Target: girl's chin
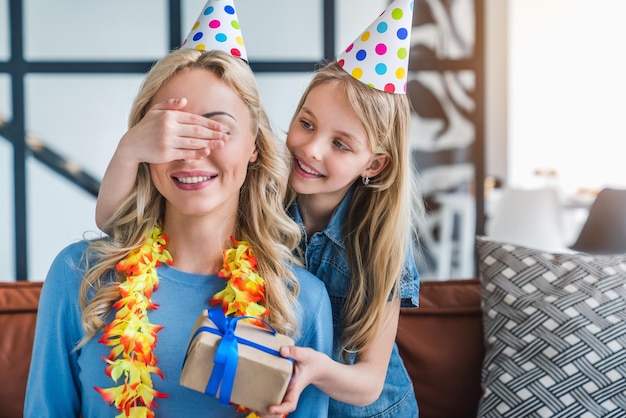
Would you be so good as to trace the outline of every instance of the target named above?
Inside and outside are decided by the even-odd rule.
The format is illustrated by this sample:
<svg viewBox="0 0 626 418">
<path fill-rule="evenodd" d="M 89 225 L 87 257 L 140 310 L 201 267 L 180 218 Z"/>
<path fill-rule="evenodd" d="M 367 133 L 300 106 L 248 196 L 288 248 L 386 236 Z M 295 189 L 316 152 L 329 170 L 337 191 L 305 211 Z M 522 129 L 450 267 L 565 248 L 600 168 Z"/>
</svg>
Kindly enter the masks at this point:
<svg viewBox="0 0 626 418">
<path fill-rule="evenodd" d="M 309 191 L 311 182 L 304 179 L 303 179 L 296 174 L 292 174 L 291 178 L 289 180 L 289 185 L 296 193 L 300 193 L 305 194 Z"/>
</svg>

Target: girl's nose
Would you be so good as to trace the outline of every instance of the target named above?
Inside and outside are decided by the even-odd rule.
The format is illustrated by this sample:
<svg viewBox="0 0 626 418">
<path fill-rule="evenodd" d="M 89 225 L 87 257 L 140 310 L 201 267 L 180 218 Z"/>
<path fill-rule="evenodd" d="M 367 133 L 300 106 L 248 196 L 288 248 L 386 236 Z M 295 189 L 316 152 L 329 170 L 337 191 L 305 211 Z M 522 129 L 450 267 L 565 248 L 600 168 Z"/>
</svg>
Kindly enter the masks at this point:
<svg viewBox="0 0 626 418">
<path fill-rule="evenodd" d="M 323 153 L 323 143 L 317 135 L 310 138 L 310 140 L 305 143 L 302 148 L 306 156 L 306 157 L 317 160 L 320 160 Z"/>
</svg>

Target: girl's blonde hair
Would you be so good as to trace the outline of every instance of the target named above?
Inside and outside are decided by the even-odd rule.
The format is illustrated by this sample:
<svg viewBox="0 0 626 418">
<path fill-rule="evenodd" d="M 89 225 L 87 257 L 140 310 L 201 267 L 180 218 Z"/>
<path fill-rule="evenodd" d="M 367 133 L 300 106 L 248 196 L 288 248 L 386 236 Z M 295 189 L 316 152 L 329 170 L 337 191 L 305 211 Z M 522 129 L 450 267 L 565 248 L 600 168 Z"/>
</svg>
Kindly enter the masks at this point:
<svg viewBox="0 0 626 418">
<path fill-rule="evenodd" d="M 297 332 L 296 314 L 299 285 L 288 263 L 299 263 L 292 255 L 300 240 L 300 230 L 284 211 L 284 198 L 287 187 L 290 160 L 283 143 L 274 135 L 268 118 L 260 101 L 260 95 L 251 69 L 244 61 L 219 51 L 204 52 L 183 48 L 172 52 L 155 64 L 146 77 L 131 110 L 128 126 L 133 127 L 146 115 L 159 88 L 181 70 L 188 68 L 204 69 L 217 75 L 237 93 L 248 107 L 252 121 L 251 132 L 256 132 L 257 160 L 249 166 L 247 177 L 240 191 L 236 238 L 249 241 L 258 260 L 258 269 L 266 284 L 266 306 L 271 313 L 268 320 L 280 332 L 293 335 Z M 147 163 L 142 163 L 139 168 L 135 189 L 104 228 L 113 231 L 110 238 L 91 242 L 84 257 L 89 263 L 80 293 L 83 326 L 86 332 L 83 344 L 105 325 L 104 318 L 119 295 L 117 288 L 111 285 L 111 274 L 118 283 L 126 279 L 115 268 L 116 263 L 125 257 L 130 250 L 141 245 L 152 228 L 164 219 L 165 201 L 153 184 Z"/>
<path fill-rule="evenodd" d="M 417 187 L 417 179 L 410 153 L 409 125 L 410 119 L 410 103 L 405 94 L 391 94 L 374 89 L 358 81 L 346 72 L 334 61 L 317 71 L 298 104 L 295 115 L 299 112 L 311 90 L 322 84 L 334 82 L 345 95 L 351 109 L 361 122 L 366 131 L 372 152 L 388 156 L 390 163 L 366 186 L 357 178 L 349 208 L 344 232 L 349 265 L 352 277 L 344 305 L 342 318 L 343 332 L 341 338 L 342 356 L 345 360 L 349 355 L 366 349 L 381 326 L 385 310 L 392 297 L 396 297 L 409 246 L 413 244 L 413 235 L 419 227 L 419 220 L 423 215 L 423 205 Z M 290 201 L 296 195 L 290 190 Z"/>
</svg>

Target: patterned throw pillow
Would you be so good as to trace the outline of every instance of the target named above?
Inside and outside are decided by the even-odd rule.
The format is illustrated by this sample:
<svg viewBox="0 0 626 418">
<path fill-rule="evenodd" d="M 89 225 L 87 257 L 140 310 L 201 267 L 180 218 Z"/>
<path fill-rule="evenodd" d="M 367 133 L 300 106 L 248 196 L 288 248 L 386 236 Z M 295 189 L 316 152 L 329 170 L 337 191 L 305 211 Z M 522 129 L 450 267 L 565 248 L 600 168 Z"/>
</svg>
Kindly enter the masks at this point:
<svg viewBox="0 0 626 418">
<path fill-rule="evenodd" d="M 553 254 L 477 237 L 477 251 L 482 287 L 483 321 L 486 351 L 482 373 L 484 393 L 479 404 L 479 417 L 626 417 L 626 255 L 612 256 L 592 256 L 584 254 Z"/>
</svg>

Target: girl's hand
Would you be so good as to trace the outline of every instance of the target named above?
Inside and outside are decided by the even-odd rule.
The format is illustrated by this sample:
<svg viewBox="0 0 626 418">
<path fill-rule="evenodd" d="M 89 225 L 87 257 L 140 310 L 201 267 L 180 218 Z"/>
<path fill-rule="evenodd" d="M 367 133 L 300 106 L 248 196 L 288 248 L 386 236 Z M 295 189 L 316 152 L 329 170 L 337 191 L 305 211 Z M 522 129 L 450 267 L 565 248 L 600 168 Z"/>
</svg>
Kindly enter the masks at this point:
<svg viewBox="0 0 626 418">
<path fill-rule="evenodd" d="M 158 103 L 151 108 L 138 124 L 127 131 L 121 139 L 116 152 L 119 156 L 135 163 L 143 162 L 156 164 L 179 160 L 190 160 L 201 159 L 209 155 L 211 150 L 221 148 L 228 139 L 227 133 L 222 131 L 222 125 L 215 121 L 199 115 L 182 111 L 187 102 L 186 98 L 180 98 Z"/>
<path fill-rule="evenodd" d="M 280 348 L 280 354 L 284 357 L 294 359 L 294 371 L 286 392 L 285 396 L 281 404 L 272 406 L 268 409 L 270 413 L 279 415 L 286 414 L 295 411 L 302 391 L 310 384 L 315 382 L 318 377 L 319 372 L 329 365 L 323 365 L 329 359 L 325 354 L 318 352 L 311 348 L 292 346 L 284 346 Z"/>
</svg>

